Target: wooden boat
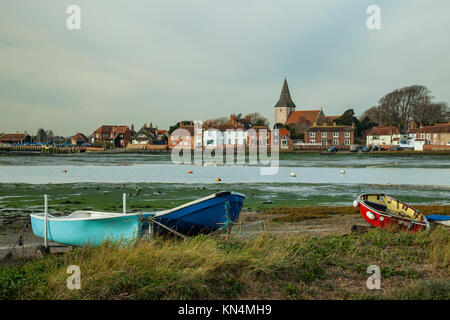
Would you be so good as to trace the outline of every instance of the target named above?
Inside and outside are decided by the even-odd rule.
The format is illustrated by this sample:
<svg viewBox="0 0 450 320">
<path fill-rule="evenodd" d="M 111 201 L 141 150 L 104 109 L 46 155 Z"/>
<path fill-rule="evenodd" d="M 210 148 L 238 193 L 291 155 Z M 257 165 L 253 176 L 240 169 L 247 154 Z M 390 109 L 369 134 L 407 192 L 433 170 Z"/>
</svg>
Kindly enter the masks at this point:
<svg viewBox="0 0 450 320">
<path fill-rule="evenodd" d="M 373 226 L 381 228 L 397 228 L 415 233 L 420 230 L 429 229 L 430 225 L 426 217 L 416 209 L 385 194 L 363 194 L 358 197 L 358 199 L 354 201 L 354 206 L 360 208 L 360 212 L 362 216 L 367 222 Z"/>
<path fill-rule="evenodd" d="M 139 236 L 141 228 L 140 214 L 135 214 L 112 213 L 89 211 L 77 211 L 67 216 L 56 217 L 49 214 L 47 216 L 47 239 L 58 243 L 72 246 L 93 245 L 98 245 L 105 241 L 122 242 L 132 240 Z M 31 214 L 31 221 L 33 232 L 37 237 L 45 238 L 45 213 Z"/>
<path fill-rule="evenodd" d="M 156 221 L 184 235 L 193 235 L 203 233 L 209 233 L 217 230 L 221 228 L 225 228 L 230 223 L 236 222 L 239 218 L 241 209 L 246 195 L 233 192 L 220 192 L 180 206 L 169 210 L 159 212 L 147 213 L 143 213 L 144 218 L 152 217 Z M 158 225 L 154 225 L 154 233 L 167 233 L 168 230 Z M 144 228 L 148 228 L 148 224 L 144 224 Z"/>
</svg>

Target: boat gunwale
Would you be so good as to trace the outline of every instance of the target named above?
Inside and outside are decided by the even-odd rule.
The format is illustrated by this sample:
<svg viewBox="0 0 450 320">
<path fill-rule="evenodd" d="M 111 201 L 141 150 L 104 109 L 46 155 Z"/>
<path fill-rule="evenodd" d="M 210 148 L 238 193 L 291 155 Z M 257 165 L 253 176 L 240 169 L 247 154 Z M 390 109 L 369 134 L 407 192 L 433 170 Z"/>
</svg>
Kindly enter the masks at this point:
<svg viewBox="0 0 450 320">
<path fill-rule="evenodd" d="M 217 198 L 228 195 L 232 195 L 239 196 L 245 199 L 245 195 L 236 192 L 230 191 L 223 191 L 225 192 L 220 192 L 201 198 L 184 204 L 174 208 L 162 211 L 158 211 L 154 213 L 153 217 L 161 217 L 166 215 L 180 210 L 206 201 L 212 199 Z M 147 214 L 149 213 L 144 213 Z"/>
<path fill-rule="evenodd" d="M 50 221 L 56 222 L 57 221 L 85 221 L 100 220 L 113 219 L 123 217 L 127 217 L 138 216 L 142 214 L 140 213 L 125 213 L 127 214 L 119 213 L 108 212 L 92 211 L 76 211 L 69 214 L 71 215 L 66 216 L 56 217 L 52 215 L 48 214 L 47 220 Z M 90 217 L 74 218 L 70 218 L 70 216 L 78 212 L 85 212 L 105 214 L 105 216 L 103 217 Z M 30 214 L 30 217 L 40 220 L 45 220 L 45 216 L 44 213 L 38 213 L 36 214 Z"/>
</svg>

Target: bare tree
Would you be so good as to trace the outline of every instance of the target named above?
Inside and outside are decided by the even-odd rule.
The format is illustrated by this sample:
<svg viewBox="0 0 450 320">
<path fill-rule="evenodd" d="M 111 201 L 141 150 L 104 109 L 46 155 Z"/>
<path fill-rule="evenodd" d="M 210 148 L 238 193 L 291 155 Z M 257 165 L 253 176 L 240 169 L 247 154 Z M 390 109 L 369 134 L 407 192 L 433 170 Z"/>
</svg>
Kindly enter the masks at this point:
<svg viewBox="0 0 450 320">
<path fill-rule="evenodd" d="M 402 129 L 406 129 L 410 121 L 432 123 L 442 121 L 446 109 L 446 105 L 442 103 L 432 103 L 433 96 L 431 96 L 431 92 L 425 86 L 417 85 L 397 89 L 387 94 L 379 100 L 379 105 L 371 108 L 365 112 L 363 116 L 383 126 L 393 125 Z"/>
</svg>

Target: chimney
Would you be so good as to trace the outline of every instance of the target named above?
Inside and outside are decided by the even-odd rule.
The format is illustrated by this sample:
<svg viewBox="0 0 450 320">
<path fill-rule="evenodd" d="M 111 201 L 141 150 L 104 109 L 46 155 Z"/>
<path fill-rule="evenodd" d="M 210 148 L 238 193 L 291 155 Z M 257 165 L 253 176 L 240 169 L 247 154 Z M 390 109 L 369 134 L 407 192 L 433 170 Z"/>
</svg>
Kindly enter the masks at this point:
<svg viewBox="0 0 450 320">
<path fill-rule="evenodd" d="M 149 128 L 153 128 L 153 126 L 152 122 L 150 122 L 149 127 Z"/>
<path fill-rule="evenodd" d="M 131 124 L 131 131 L 134 131 L 134 124 Z"/>
<path fill-rule="evenodd" d="M 144 128 L 147 128 L 147 126 L 145 122 L 144 124 Z"/>
</svg>

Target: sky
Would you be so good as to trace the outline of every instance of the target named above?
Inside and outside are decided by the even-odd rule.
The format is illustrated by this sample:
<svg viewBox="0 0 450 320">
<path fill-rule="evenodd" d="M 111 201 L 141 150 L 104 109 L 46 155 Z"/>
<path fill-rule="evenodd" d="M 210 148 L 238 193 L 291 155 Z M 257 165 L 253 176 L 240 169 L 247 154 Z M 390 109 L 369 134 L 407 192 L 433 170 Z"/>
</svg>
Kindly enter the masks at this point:
<svg viewBox="0 0 450 320">
<path fill-rule="evenodd" d="M 261 112 L 273 125 L 274 109 L 286 76 L 297 110 L 323 108 L 325 115 L 338 115 L 352 107 L 358 115 L 378 102 L 381 97 L 394 89 L 416 84 L 428 87 L 437 101 L 450 102 L 450 19 L 450 0 L 370 0 L 271 0 L 69 0 L 19 0 L 0 0 L 0 132 L 25 132 L 35 134 L 38 128 L 51 129 L 57 135 L 70 136 L 78 132 L 88 135 L 103 124 L 135 126 L 137 130 L 146 122 L 166 128 L 182 120 L 204 120 L 240 113 Z M 66 26 L 68 5 L 78 5 L 81 10 L 81 30 L 69 30 Z M 369 30 L 365 24 L 369 16 L 366 11 L 370 4 L 381 8 L 381 30 Z"/>
</svg>

